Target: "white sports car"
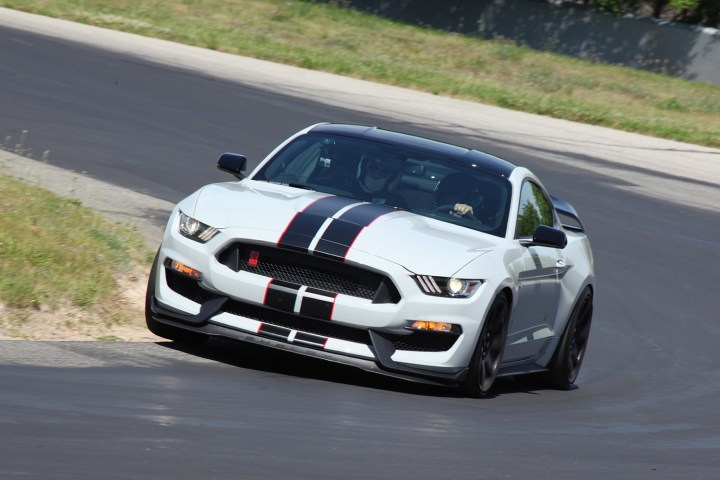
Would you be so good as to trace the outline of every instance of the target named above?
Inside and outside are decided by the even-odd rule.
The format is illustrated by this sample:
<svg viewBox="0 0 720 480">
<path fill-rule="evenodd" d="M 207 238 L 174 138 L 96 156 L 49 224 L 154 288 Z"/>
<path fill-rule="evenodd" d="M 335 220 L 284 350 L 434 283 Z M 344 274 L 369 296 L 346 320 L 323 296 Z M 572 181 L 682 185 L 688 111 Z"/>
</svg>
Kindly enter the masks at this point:
<svg viewBox="0 0 720 480">
<path fill-rule="evenodd" d="M 481 152 L 387 130 L 356 125 L 318 124 L 300 131 L 278 146 L 245 179 L 246 157 L 230 153 L 222 154 L 217 167 L 240 180 L 204 186 L 178 204 L 170 217 L 148 282 L 146 321 L 152 333 L 178 342 L 200 343 L 213 334 L 333 361 L 392 376 L 444 385 L 460 385 L 469 396 L 486 395 L 497 376 L 532 374 L 550 387 L 568 389 L 576 379 L 587 345 L 593 309 L 594 279 L 591 245 L 572 206 L 548 194 L 537 177 L 527 169 Z"/>
</svg>

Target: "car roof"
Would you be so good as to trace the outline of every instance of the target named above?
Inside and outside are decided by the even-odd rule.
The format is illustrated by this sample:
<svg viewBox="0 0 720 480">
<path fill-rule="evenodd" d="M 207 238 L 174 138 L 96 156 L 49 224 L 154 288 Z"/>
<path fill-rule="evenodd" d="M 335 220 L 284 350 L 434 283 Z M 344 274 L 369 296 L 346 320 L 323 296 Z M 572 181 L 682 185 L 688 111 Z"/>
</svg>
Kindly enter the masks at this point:
<svg viewBox="0 0 720 480">
<path fill-rule="evenodd" d="M 309 132 L 332 134 L 368 140 L 412 149 L 445 157 L 454 161 L 472 166 L 506 177 L 510 175 L 517 166 L 510 162 L 483 152 L 425 138 L 369 126 L 342 124 L 320 124 L 313 127 Z"/>
</svg>

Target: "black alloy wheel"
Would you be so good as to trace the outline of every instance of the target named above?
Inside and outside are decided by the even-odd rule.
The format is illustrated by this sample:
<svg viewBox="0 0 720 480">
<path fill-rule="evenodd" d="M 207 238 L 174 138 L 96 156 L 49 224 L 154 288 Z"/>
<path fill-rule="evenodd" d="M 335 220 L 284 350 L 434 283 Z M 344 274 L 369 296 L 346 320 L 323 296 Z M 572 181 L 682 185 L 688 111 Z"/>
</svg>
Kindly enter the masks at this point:
<svg viewBox="0 0 720 480">
<path fill-rule="evenodd" d="M 506 296 L 501 293 L 495 298 L 484 322 L 475 351 L 472 358 L 467 378 L 461 385 L 462 390 L 469 396 L 476 398 L 484 396 L 488 393 L 498 374 L 507 339 L 509 312 L 509 303 Z"/>
<path fill-rule="evenodd" d="M 579 298 L 569 320 L 562 338 L 548 367 L 548 371 L 538 375 L 538 380 L 555 389 L 566 390 L 572 386 L 577 378 L 586 352 L 592 319 L 593 309 L 593 297 L 591 288 L 586 286 Z"/>
<path fill-rule="evenodd" d="M 567 361 L 568 363 L 567 367 L 568 375 L 567 379 L 570 384 L 574 383 L 579 373 L 586 350 L 588 342 L 593 310 L 592 294 L 588 289 L 583 295 L 578 305 L 570 341 Z"/>
</svg>

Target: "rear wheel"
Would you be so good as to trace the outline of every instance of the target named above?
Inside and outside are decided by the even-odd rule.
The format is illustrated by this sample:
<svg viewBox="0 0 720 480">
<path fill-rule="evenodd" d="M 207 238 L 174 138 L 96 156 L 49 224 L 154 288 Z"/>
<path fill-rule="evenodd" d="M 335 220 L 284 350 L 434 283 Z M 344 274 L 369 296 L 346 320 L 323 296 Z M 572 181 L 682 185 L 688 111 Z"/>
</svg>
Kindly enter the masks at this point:
<svg viewBox="0 0 720 480">
<path fill-rule="evenodd" d="M 159 251 L 155 258 L 149 277 L 146 293 L 145 314 L 147 327 L 152 333 L 160 337 L 181 343 L 191 345 L 197 345 L 201 344 L 207 340 L 208 336 L 204 334 L 175 327 L 161 323 L 154 319 L 152 313 L 152 304 L 155 294 L 156 277 L 158 269 Z"/>
<path fill-rule="evenodd" d="M 461 385 L 462 390 L 469 396 L 477 398 L 487 394 L 498 374 L 507 339 L 509 311 L 509 302 L 504 294 L 500 294 L 495 298 L 484 322 L 471 362 L 467 378 Z"/>
<path fill-rule="evenodd" d="M 587 287 L 582 293 L 571 315 L 562 338 L 551 361 L 548 366 L 548 371 L 538 375 L 537 380 L 550 387 L 563 390 L 567 390 L 575 381 L 579 373 L 585 354 L 588 342 L 593 310 L 593 297 L 591 288 Z"/>
</svg>

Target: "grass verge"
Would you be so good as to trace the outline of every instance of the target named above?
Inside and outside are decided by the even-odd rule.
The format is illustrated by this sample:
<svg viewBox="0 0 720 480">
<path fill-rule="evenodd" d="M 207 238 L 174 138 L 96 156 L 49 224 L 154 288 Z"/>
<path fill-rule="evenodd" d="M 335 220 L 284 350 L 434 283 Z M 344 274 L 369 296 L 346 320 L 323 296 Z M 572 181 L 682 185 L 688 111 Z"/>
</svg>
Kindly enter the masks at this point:
<svg viewBox="0 0 720 480">
<path fill-rule="evenodd" d="M 55 334 L 49 330 L 66 331 L 86 331 L 89 337 L 113 339 L 112 328 L 138 322 L 138 302 L 128 297 L 129 285 L 135 283 L 141 290 L 152 258 L 152 253 L 137 233 L 129 226 L 112 223 L 75 200 L 59 197 L 45 190 L 3 175 L 0 179 L 0 224 L 5 225 L 0 231 L 0 333 L 5 337 L 44 338 Z M 56 312 L 62 312 L 61 325 L 50 321 Z"/>
<path fill-rule="evenodd" d="M 591 63 L 551 53 L 535 51 L 503 40 L 487 41 L 398 23 L 333 4 L 318 3 L 307 0 L 168 0 L 161 2 L 145 0 L 0 0 L 2 6 L 242 55 L 452 96 L 523 111 L 713 147 L 720 147 L 720 87 L 614 66 Z"/>
</svg>

